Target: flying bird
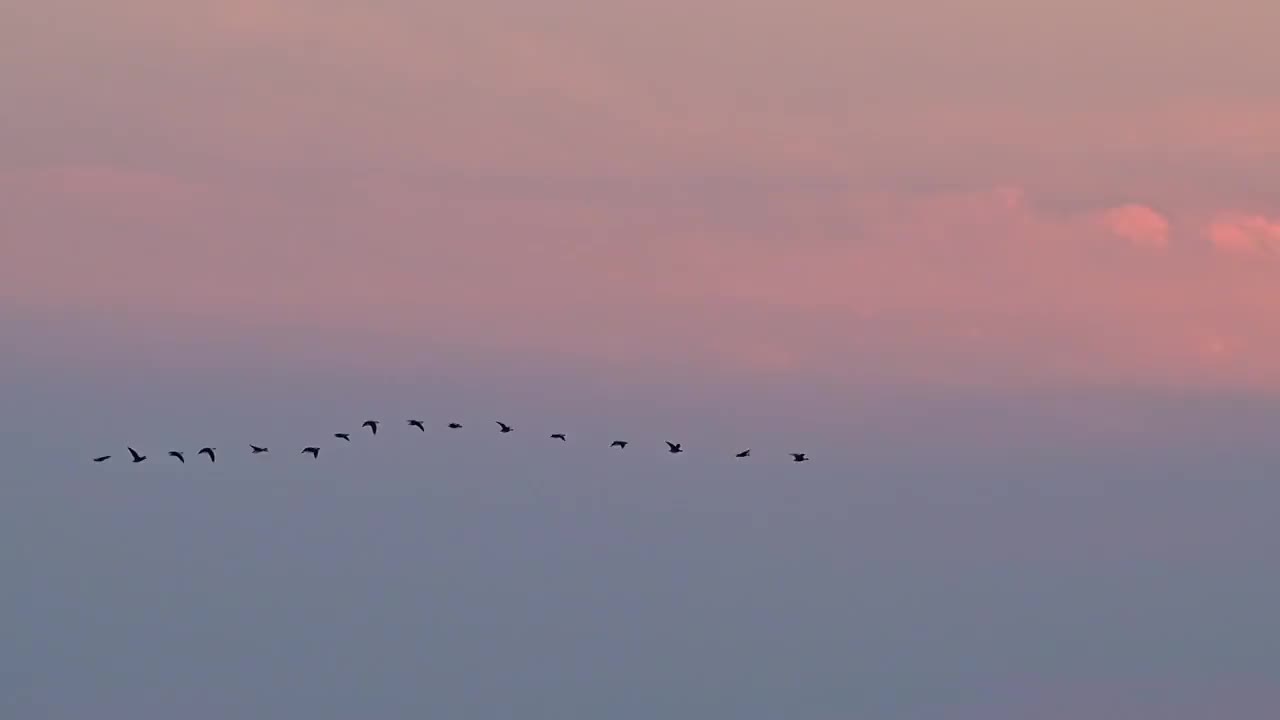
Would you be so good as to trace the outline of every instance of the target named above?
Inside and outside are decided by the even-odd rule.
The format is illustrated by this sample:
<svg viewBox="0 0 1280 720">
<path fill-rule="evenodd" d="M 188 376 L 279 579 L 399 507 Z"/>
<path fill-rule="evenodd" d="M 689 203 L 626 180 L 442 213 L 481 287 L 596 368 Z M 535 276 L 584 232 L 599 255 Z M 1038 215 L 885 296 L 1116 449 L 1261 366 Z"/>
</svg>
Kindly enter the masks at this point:
<svg viewBox="0 0 1280 720">
<path fill-rule="evenodd" d="M 307 447 L 302 450 L 300 454 L 304 454 L 308 453 L 312 454 L 313 458 L 318 458 L 318 454 L 320 450 L 318 447 Z"/>
<path fill-rule="evenodd" d="M 179 451 L 168 451 L 168 456 L 174 457 L 178 459 L 181 463 L 185 464 L 185 460 L 184 453 Z"/>
<path fill-rule="evenodd" d="M 259 454 L 269 452 L 269 449 L 265 447 L 261 447 L 250 444 L 251 450 L 251 454 Z"/>
<path fill-rule="evenodd" d="M 629 443 L 628 441 L 616 440 L 610 444 L 610 447 L 617 447 L 621 449 L 625 449 L 625 448 Z"/>
<path fill-rule="evenodd" d="M 453 429 L 459 429 L 463 427 L 462 425 L 456 422 L 452 422 L 448 424 L 448 428 Z"/>
<path fill-rule="evenodd" d="M 336 438 L 342 439 L 348 442 L 351 442 L 349 433 L 335 433 L 334 436 Z"/>
<path fill-rule="evenodd" d="M 562 433 L 555 433 L 550 435 L 550 438 L 557 439 L 562 441 L 566 441 L 566 435 Z"/>
<path fill-rule="evenodd" d="M 418 428 L 420 431 L 425 432 L 424 421 L 411 419 L 407 421 L 408 425 Z"/>
<path fill-rule="evenodd" d="M 148 457 L 138 454 L 132 447 L 127 448 L 131 455 L 133 463 L 139 463 L 145 461 Z"/>
<path fill-rule="evenodd" d="M 505 434 L 512 432 L 514 428 L 500 421 L 495 421 L 500 427 L 500 432 Z"/>
<path fill-rule="evenodd" d="M 100 463 L 105 461 L 111 458 L 111 455 L 106 455 L 102 456 L 96 457 L 91 460 L 95 463 Z"/>
<path fill-rule="evenodd" d="M 751 450 L 747 449 L 735 455 L 736 458 L 745 458 L 750 456 Z"/>
<path fill-rule="evenodd" d="M 378 427 L 381 421 L 370 420 L 366 420 L 360 427 L 369 427 L 373 435 L 377 435 Z"/>
<path fill-rule="evenodd" d="M 203 454 L 208 455 L 211 462 L 215 462 L 215 452 L 216 448 L 209 447 L 205 447 L 200 449 L 197 454 Z"/>
<path fill-rule="evenodd" d="M 669 441 L 665 441 L 669 448 L 669 453 L 673 454 L 677 454 L 683 452 L 682 447 L 680 443 L 672 443 Z"/>
<path fill-rule="evenodd" d="M 806 453 L 790 453 L 792 457 L 794 462 L 805 462 L 809 460 Z"/>
</svg>

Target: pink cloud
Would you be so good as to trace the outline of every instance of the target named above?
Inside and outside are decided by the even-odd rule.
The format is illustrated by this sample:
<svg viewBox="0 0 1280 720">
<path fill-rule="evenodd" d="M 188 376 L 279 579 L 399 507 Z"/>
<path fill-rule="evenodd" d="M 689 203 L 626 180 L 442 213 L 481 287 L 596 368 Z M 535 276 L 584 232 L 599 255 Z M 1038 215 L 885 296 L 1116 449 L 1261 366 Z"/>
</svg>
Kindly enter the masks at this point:
<svg viewBox="0 0 1280 720">
<path fill-rule="evenodd" d="M 1280 258 L 1280 220 L 1273 220 L 1265 216 L 1236 213 L 1219 215 L 1206 227 L 1206 234 L 1211 244 L 1218 250 L 1224 253 L 1236 255 L 1262 255 Z"/>
<path fill-rule="evenodd" d="M 209 193 L 201 185 L 165 174 L 100 165 L 81 164 L 44 167 L 30 170 L 0 173 L 0 187 L 11 197 L 25 196 L 39 204 L 51 204 L 54 198 L 65 207 L 82 212 L 88 211 L 119 218 L 173 217 L 192 210 L 209 199 Z"/>
<path fill-rule="evenodd" d="M 1167 239 L 1167 219 L 1142 204 L 1055 212 L 1018 184 L 939 192 L 894 192 L 846 187 L 779 189 L 722 214 L 647 195 L 580 194 L 549 186 L 419 181 L 394 175 L 370 176 L 341 188 L 196 185 L 175 178 L 104 168 L 62 169 L 5 176 L 23 211 L 7 218 L 14 237 L 30 238 L 0 274 L 5 291 L 28 305 L 113 311 L 131 333 L 159 332 L 158 313 L 193 318 L 227 336 L 293 326 L 306 336 L 359 337 L 372 365 L 434 345 L 585 358 L 589 362 L 643 369 L 684 365 L 719 372 L 876 376 L 955 382 L 1061 379 L 1175 381 L 1225 377 L 1280 384 L 1280 332 L 1262 321 L 1280 299 L 1280 288 L 1245 264 L 1209 263 L 1188 248 L 1170 247 L 1162 262 L 1115 248 Z M 1231 227 L 1266 238 L 1270 224 L 1233 216 Z M 103 224 L 104 211 L 129 221 Z"/>
<path fill-rule="evenodd" d="M 1163 215 L 1148 206 L 1136 204 L 1129 204 L 1109 209 L 1100 214 L 1101 224 L 1108 232 L 1141 247 L 1160 249 L 1167 248 L 1169 241 L 1170 223 Z"/>
</svg>

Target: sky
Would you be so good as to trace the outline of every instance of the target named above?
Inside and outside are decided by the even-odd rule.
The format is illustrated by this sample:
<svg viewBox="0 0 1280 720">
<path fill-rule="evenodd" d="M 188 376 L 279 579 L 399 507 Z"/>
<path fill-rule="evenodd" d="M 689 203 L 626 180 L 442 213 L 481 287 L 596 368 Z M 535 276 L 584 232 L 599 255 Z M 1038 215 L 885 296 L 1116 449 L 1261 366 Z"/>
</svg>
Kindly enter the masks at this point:
<svg viewBox="0 0 1280 720">
<path fill-rule="evenodd" d="M 1272 561 L 1280 396 L 1280 126 L 1280 5 L 1264 0 L 861 2 L 478 0 L 460 4 L 381 0 L 15 0 L 0 7 L 0 447 L 11 468 L 0 488 L 1 710 L 6 717 L 485 717 L 718 718 L 1245 718 L 1274 716 L 1280 670 Z M 341 448 L 325 440 L 371 416 L 387 421 L 384 433 Z M 159 463 L 166 450 L 225 447 L 217 465 Z M 129 444 L 152 456 L 143 467 L 118 462 Z M 249 441 L 273 447 L 268 458 L 241 456 Z M 305 444 L 324 444 L 318 463 L 296 457 Z M 635 442 L 624 457 L 604 447 L 619 436 Z M 686 455 L 665 456 L 665 439 L 685 441 Z M 785 453 L 804 450 L 815 462 L 793 467 Z M 729 457 L 750 444 L 751 465 Z M 494 419 L 519 428 L 499 438 Z"/>
</svg>

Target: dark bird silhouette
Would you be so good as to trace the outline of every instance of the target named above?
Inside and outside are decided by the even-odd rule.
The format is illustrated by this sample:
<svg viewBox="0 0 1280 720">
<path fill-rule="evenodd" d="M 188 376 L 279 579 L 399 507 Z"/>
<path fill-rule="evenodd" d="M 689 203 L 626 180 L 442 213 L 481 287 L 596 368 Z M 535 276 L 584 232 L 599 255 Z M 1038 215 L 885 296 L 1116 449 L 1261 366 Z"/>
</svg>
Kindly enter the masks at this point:
<svg viewBox="0 0 1280 720">
<path fill-rule="evenodd" d="M 418 428 L 420 431 L 425 432 L 424 422 L 420 420 L 414 420 L 412 419 L 407 421 L 409 425 Z"/>
<path fill-rule="evenodd" d="M 673 454 L 677 454 L 683 452 L 682 447 L 680 443 L 672 443 L 669 441 L 665 441 L 669 448 L 669 453 Z"/>
<path fill-rule="evenodd" d="M 205 447 L 200 449 L 197 454 L 204 454 L 209 456 L 210 462 L 215 462 L 215 452 L 216 448 L 209 447 Z"/>
<path fill-rule="evenodd" d="M 304 454 L 308 453 L 312 454 L 313 458 L 318 458 L 319 448 L 314 446 L 312 447 L 307 447 L 302 450 L 300 454 Z"/>
<path fill-rule="evenodd" d="M 250 444 L 251 454 L 259 454 L 269 452 L 269 449 L 265 447 L 261 447 Z"/>
<path fill-rule="evenodd" d="M 736 458 L 745 458 L 750 456 L 751 450 L 747 449 L 735 455 Z"/>
<path fill-rule="evenodd" d="M 555 433 L 550 435 L 550 438 L 565 441 L 567 440 L 566 435 L 562 433 Z"/>
<path fill-rule="evenodd" d="M 335 433 L 334 436 L 336 438 L 342 439 L 350 443 L 350 435 L 347 433 Z"/>
<path fill-rule="evenodd" d="M 629 443 L 628 441 L 616 440 L 610 444 L 610 447 L 617 447 L 621 449 L 625 449 L 625 448 Z"/>
<path fill-rule="evenodd" d="M 145 461 L 148 457 L 138 454 L 132 447 L 127 448 L 131 455 L 133 463 L 139 463 Z"/>
<path fill-rule="evenodd" d="M 360 427 L 369 427 L 373 435 L 377 435 L 378 427 L 381 421 L 370 420 L 366 420 Z"/>
<path fill-rule="evenodd" d="M 100 463 L 105 461 L 111 458 L 111 455 L 106 455 L 102 456 L 96 457 L 91 460 L 96 463 Z"/>
<path fill-rule="evenodd" d="M 790 453 L 792 457 L 794 462 L 805 462 L 810 460 L 805 453 Z"/>
<path fill-rule="evenodd" d="M 500 432 L 505 434 L 512 432 L 514 428 L 500 421 L 495 421 L 500 427 Z"/>
<path fill-rule="evenodd" d="M 185 460 L 184 453 L 179 451 L 168 451 L 168 456 L 174 457 L 178 459 L 181 463 L 185 464 Z"/>
<path fill-rule="evenodd" d="M 459 429 L 463 427 L 460 423 L 454 422 L 452 422 L 448 424 L 448 428 L 453 429 Z"/>
</svg>

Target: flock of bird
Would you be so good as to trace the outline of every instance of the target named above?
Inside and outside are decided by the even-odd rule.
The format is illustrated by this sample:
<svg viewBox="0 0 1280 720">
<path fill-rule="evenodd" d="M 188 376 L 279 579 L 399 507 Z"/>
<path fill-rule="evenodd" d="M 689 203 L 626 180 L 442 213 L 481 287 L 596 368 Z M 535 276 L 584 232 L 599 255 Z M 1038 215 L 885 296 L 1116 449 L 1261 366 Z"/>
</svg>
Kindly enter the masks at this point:
<svg viewBox="0 0 1280 720">
<path fill-rule="evenodd" d="M 207 456 L 210 463 L 216 462 L 217 447 L 203 447 L 195 454 Z M 377 435 L 379 427 L 384 423 L 377 420 L 367 420 L 361 424 L 361 428 L 369 428 L 371 435 Z M 127 447 L 132 463 L 142 463 L 149 457 L 141 454 L 132 447 Z M 309 454 L 314 459 L 318 459 L 321 447 L 317 446 L 307 446 L 301 450 L 299 454 Z M 684 452 L 681 443 L 666 442 L 668 454 L 679 454 Z M 183 464 L 187 463 L 184 451 L 173 450 L 167 453 L 167 457 L 171 457 Z M 426 427 L 423 421 L 409 418 L 407 425 L 425 433 Z M 268 447 L 249 444 L 249 452 L 253 455 L 269 453 Z M 503 434 L 514 432 L 515 428 L 501 421 L 494 421 L 499 427 L 499 432 Z M 805 462 L 810 461 L 806 453 L 794 453 L 789 453 L 793 462 Z M 614 440 L 609 447 L 624 450 L 630 443 L 625 440 Z M 351 434 L 346 432 L 333 433 L 334 438 L 351 443 Z M 567 435 L 563 433 L 552 433 L 548 438 L 567 443 Z M 749 448 L 735 454 L 735 458 L 743 459 L 752 456 Z M 101 463 L 111 459 L 113 455 L 103 455 L 91 459 L 96 463 Z M 463 425 L 457 422 L 451 422 L 446 426 L 452 430 L 462 429 Z"/>
</svg>

